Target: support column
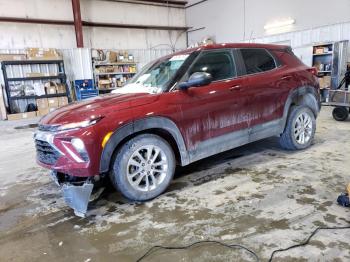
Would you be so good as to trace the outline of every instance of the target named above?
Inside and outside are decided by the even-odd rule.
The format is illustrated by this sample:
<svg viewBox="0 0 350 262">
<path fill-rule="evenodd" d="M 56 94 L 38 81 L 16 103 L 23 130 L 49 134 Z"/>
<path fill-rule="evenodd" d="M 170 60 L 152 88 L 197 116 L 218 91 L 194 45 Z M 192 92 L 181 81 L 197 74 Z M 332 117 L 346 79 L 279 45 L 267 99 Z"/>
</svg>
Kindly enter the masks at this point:
<svg viewBox="0 0 350 262">
<path fill-rule="evenodd" d="M 72 5 L 74 21 L 75 30 L 77 47 L 79 48 L 83 48 L 84 47 L 83 40 L 83 35 L 82 24 L 80 8 L 80 0 L 72 0 Z"/>
</svg>

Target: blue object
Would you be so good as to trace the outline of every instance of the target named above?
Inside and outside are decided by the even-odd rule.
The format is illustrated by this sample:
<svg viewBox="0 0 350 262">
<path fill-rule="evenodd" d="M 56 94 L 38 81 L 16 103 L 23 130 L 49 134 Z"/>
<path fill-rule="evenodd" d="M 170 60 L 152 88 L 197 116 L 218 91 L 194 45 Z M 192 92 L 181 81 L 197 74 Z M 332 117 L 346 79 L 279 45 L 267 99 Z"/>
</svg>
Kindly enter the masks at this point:
<svg viewBox="0 0 350 262">
<path fill-rule="evenodd" d="M 91 79 L 85 79 L 83 80 L 75 80 L 74 83 L 75 81 L 75 86 L 80 88 L 81 89 L 87 90 L 88 89 L 94 89 L 93 82 L 93 80 Z"/>
<path fill-rule="evenodd" d="M 98 90 L 94 88 L 92 79 L 87 79 L 83 80 L 75 80 L 75 89 L 76 97 L 78 101 L 98 96 L 99 94 Z"/>
<path fill-rule="evenodd" d="M 348 194 L 343 193 L 338 197 L 337 201 L 339 205 L 346 207 L 350 207 L 350 202 Z"/>
</svg>

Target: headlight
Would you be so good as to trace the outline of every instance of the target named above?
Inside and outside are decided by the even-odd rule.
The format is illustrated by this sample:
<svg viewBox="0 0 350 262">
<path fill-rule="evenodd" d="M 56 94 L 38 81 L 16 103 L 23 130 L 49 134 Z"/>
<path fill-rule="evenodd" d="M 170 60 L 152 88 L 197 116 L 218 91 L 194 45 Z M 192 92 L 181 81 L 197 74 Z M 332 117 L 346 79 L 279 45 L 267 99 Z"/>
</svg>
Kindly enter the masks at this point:
<svg viewBox="0 0 350 262">
<path fill-rule="evenodd" d="M 77 151 L 81 157 L 85 162 L 87 162 L 89 161 L 89 157 L 87 152 L 85 148 L 84 142 L 81 139 L 77 138 L 73 138 L 71 141 L 71 143 L 73 146 Z"/>
<path fill-rule="evenodd" d="M 102 117 L 91 120 L 87 120 L 79 122 L 72 123 L 66 124 L 61 125 L 57 127 L 57 131 L 64 131 L 68 130 L 75 129 L 83 128 L 91 126 L 95 124 L 102 119 Z"/>
</svg>

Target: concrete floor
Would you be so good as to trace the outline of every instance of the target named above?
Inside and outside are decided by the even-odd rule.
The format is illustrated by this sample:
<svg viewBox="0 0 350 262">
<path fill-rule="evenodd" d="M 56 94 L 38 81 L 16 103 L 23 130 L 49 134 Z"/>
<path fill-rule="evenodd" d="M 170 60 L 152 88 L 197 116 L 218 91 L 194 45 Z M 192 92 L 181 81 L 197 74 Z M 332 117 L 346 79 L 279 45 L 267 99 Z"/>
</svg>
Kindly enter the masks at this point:
<svg viewBox="0 0 350 262">
<path fill-rule="evenodd" d="M 177 170 L 176 178 L 167 192 L 155 200 L 141 204 L 127 203 L 118 193 L 112 192 L 91 205 L 86 219 L 76 218 L 70 209 L 64 205 L 59 189 L 49 180 L 48 172 L 36 165 L 34 148 L 32 140 L 33 129 L 13 129 L 27 121 L 0 122 L 0 261 L 134 261 L 153 245 L 183 245 L 199 240 L 219 240 L 228 243 L 240 243 L 256 251 L 262 261 L 266 261 L 273 250 L 303 241 L 318 225 L 337 226 L 350 225 L 350 209 L 336 205 L 336 198 L 350 180 L 350 122 L 337 122 L 332 119 L 330 108 L 323 108 L 318 123 L 318 128 L 314 145 L 306 151 L 287 152 L 280 149 L 275 138 L 269 139 L 230 151 Z M 275 261 L 350 261 L 350 230 L 319 232 L 308 247 L 294 249 L 277 255 Z M 252 257 L 240 250 L 229 250 L 213 245 L 200 245 L 186 251 L 159 251 L 144 261 L 254 261 Z"/>
</svg>

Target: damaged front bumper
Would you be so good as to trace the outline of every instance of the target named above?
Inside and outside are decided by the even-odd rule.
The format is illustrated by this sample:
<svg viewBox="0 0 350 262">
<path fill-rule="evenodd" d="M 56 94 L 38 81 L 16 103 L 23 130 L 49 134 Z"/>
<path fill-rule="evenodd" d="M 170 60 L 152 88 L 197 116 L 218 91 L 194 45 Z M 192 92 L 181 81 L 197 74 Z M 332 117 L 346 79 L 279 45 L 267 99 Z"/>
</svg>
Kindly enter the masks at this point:
<svg viewBox="0 0 350 262">
<path fill-rule="evenodd" d="M 57 186 L 61 187 L 64 199 L 66 204 L 74 210 L 75 215 L 81 217 L 85 217 L 91 197 L 94 186 L 93 180 L 89 179 L 79 181 L 75 181 L 70 179 L 65 179 L 61 177 L 65 175 L 60 175 L 55 171 L 51 171 L 50 175 Z"/>
</svg>

